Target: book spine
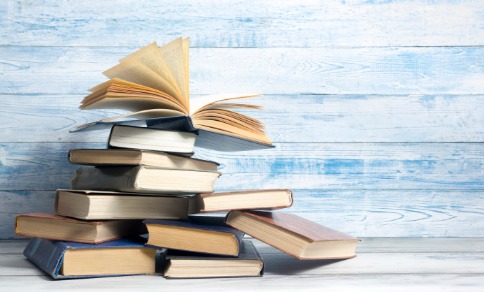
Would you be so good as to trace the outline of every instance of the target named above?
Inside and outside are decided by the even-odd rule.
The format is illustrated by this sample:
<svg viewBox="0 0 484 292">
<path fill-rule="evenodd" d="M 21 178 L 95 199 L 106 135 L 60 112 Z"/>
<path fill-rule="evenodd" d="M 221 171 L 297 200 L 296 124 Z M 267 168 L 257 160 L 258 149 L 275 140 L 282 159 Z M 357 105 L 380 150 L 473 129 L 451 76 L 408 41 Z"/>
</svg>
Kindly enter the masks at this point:
<svg viewBox="0 0 484 292">
<path fill-rule="evenodd" d="M 45 272 L 55 279 L 57 279 L 59 275 L 59 271 L 62 264 L 63 255 L 67 247 L 59 242 L 45 239 L 35 238 L 30 240 L 23 253 L 26 258 L 28 259 L 38 267 Z"/>
<path fill-rule="evenodd" d="M 133 189 L 136 177 L 139 167 L 121 167 L 113 166 L 111 167 L 82 167 L 77 169 L 75 176 L 71 184 L 72 189 L 81 190 L 85 189 L 98 190 L 111 190 L 128 191 Z"/>
</svg>

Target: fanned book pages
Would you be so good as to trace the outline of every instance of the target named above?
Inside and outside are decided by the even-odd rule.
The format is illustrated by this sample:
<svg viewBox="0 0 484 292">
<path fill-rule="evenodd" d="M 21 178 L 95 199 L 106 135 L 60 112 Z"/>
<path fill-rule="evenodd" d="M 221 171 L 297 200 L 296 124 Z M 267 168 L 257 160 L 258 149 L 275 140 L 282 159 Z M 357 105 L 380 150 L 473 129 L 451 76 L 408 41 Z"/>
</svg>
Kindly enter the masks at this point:
<svg viewBox="0 0 484 292">
<path fill-rule="evenodd" d="M 190 99 L 189 92 L 189 67 L 188 60 L 189 42 L 188 38 L 179 38 L 167 44 L 159 47 L 155 42 L 120 60 L 119 64 L 103 72 L 110 80 L 100 84 L 91 89 L 92 93 L 83 99 L 80 106 L 81 109 L 117 109 L 128 110 L 127 114 L 119 115 L 81 126 L 76 130 L 97 128 L 91 126 L 107 123 L 118 123 L 140 125 L 147 125 L 151 127 L 159 126 L 166 129 L 165 123 L 171 124 L 173 118 L 183 117 L 197 131 L 219 134 L 218 138 L 222 138 L 232 146 L 220 150 L 233 150 L 260 149 L 272 147 L 272 143 L 265 133 L 263 124 L 259 121 L 234 110 L 261 109 L 257 106 L 234 100 L 258 96 L 258 94 L 227 94 L 204 96 Z M 206 134 L 197 137 L 197 146 L 209 148 L 220 146 L 220 144 L 209 143 L 205 140 L 214 137 Z"/>
</svg>

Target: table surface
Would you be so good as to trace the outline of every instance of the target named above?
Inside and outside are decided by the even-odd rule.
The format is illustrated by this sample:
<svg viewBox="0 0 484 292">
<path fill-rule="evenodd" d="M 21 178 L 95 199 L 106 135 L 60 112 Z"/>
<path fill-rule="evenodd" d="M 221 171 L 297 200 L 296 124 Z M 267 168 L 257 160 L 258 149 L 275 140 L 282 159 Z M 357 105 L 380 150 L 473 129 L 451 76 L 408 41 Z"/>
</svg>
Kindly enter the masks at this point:
<svg viewBox="0 0 484 292">
<path fill-rule="evenodd" d="M 216 291 L 253 290 L 341 291 L 410 291 L 483 291 L 484 283 L 484 238 L 363 238 L 358 246 L 356 258 L 342 261 L 300 261 L 258 241 L 252 239 L 264 259 L 265 265 L 264 277 L 249 278 L 193 279 L 184 280 L 176 279 L 168 280 L 158 275 L 117 277 L 90 279 L 62 280 L 53 280 L 40 271 L 23 256 L 22 251 L 28 241 L 23 240 L 11 241 L 0 241 L 0 291 L 12 291 L 16 287 L 31 291 L 71 291 L 75 290 L 90 291 L 131 291 L 138 289 L 145 291 L 178 291 L 203 290 Z"/>
</svg>

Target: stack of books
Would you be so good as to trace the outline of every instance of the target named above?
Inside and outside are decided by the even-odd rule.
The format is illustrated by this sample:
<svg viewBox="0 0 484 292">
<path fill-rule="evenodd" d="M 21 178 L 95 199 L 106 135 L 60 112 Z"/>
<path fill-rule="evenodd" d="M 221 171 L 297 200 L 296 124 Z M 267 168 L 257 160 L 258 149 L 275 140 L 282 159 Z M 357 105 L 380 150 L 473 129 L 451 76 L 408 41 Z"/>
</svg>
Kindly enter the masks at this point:
<svg viewBox="0 0 484 292">
<path fill-rule="evenodd" d="M 265 264 L 252 242 L 244 237 L 251 236 L 301 260 L 342 259 L 355 257 L 356 238 L 302 218 L 296 215 L 273 210 L 291 207 L 293 203 L 293 191 L 286 189 L 246 190 L 214 193 L 214 184 L 221 174 L 218 170 L 219 163 L 192 157 L 197 146 L 226 151 L 268 148 L 273 146 L 259 122 L 245 115 L 233 112 L 234 108 L 257 108 L 251 105 L 231 102 L 219 102 L 253 95 L 212 96 L 204 98 L 194 111 L 189 109 L 187 73 L 187 40 L 179 39 L 162 47 L 152 44 L 121 60 L 120 64 L 104 72 L 111 80 L 93 88 L 93 93 L 85 98 L 81 106 L 96 108 L 111 107 L 132 110 L 132 113 L 82 126 L 82 130 L 104 127 L 111 127 L 107 149 L 71 149 L 68 156 L 69 162 L 78 165 L 69 189 L 56 190 L 55 214 L 39 213 L 17 215 L 15 230 L 18 235 L 32 237 L 24 252 L 25 256 L 41 269 L 56 279 L 162 273 L 167 278 L 192 278 L 262 276 Z"/>
</svg>

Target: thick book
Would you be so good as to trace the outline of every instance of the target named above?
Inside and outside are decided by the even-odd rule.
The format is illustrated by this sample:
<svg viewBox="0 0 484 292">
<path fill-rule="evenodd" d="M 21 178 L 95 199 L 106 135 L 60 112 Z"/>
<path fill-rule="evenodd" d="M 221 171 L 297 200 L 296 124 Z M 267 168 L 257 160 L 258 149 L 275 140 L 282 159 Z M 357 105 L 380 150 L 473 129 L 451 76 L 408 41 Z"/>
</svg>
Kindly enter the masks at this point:
<svg viewBox="0 0 484 292">
<path fill-rule="evenodd" d="M 180 155 L 176 155 L 164 152 L 135 149 L 73 149 L 69 151 L 68 158 L 69 162 L 75 164 L 98 166 L 134 165 L 133 166 L 141 165 L 172 169 L 196 170 L 203 171 L 217 171 L 218 163 L 211 161 L 186 157 Z"/>
<path fill-rule="evenodd" d="M 231 226 L 259 240 L 301 260 L 326 259 L 344 259 L 351 258 L 356 256 L 356 246 L 359 239 L 308 220 L 293 214 L 288 214 L 280 212 L 260 211 L 231 211 L 227 216 L 226 223 Z"/>
<path fill-rule="evenodd" d="M 206 212 L 213 212 L 250 209 L 278 209 L 290 207 L 293 203 L 293 198 L 292 191 L 287 189 L 267 189 L 263 190 L 249 190 L 225 192 L 205 193 L 200 194 L 193 199 L 197 201 L 197 212 L 203 213 Z"/>
<path fill-rule="evenodd" d="M 123 219 L 186 219 L 191 212 L 191 198 L 180 196 L 158 196 L 145 194 L 141 194 L 80 190 L 74 190 L 60 189 L 56 191 L 55 210 L 56 214 L 63 216 L 71 217 L 84 220 L 100 220 Z"/>
<path fill-rule="evenodd" d="M 241 232 L 224 224 L 223 220 L 217 222 L 217 218 L 201 217 L 197 217 L 196 220 L 188 221 L 164 220 L 145 220 L 144 222 L 147 226 L 149 237 L 147 244 L 158 247 L 204 253 L 231 256 L 238 256 L 241 242 L 244 234 Z"/>
<path fill-rule="evenodd" d="M 252 242 L 248 240 L 243 240 L 239 254 L 236 258 L 232 257 L 209 255 L 191 252 L 187 252 L 175 250 L 168 250 L 165 257 L 164 264 L 164 269 L 163 276 L 167 278 L 209 278 L 242 277 L 255 277 L 262 276 L 264 268 L 264 264 L 262 259 Z"/>
<path fill-rule="evenodd" d="M 87 243 L 95 244 L 118 239 L 129 236 L 141 234 L 146 232 L 145 226 L 141 220 L 115 220 L 93 221 L 87 221 L 64 217 L 50 213 L 31 213 L 29 214 L 21 214 L 16 216 L 15 229 L 15 233 L 22 236 L 43 238 L 57 240 Z"/>
<path fill-rule="evenodd" d="M 96 124 L 113 121 L 120 122 L 130 120 L 135 123 L 140 120 L 157 118 L 188 117 L 196 129 L 215 133 L 248 141 L 254 143 L 256 148 L 266 147 L 272 147 L 272 143 L 265 133 L 263 124 L 258 120 L 236 111 L 237 110 L 259 109 L 262 107 L 235 100 L 255 97 L 259 94 L 232 94 L 214 95 L 190 98 L 189 91 L 189 67 L 188 60 L 189 42 L 188 38 L 180 38 L 160 47 L 155 42 L 120 60 L 119 64 L 105 71 L 104 75 L 111 79 L 90 89 L 91 93 L 82 100 L 80 109 L 122 109 L 130 112 L 126 114 L 108 118 L 103 120 L 78 127 L 78 129 L 85 129 Z"/>
<path fill-rule="evenodd" d="M 147 274 L 155 274 L 155 265 L 156 249 L 151 248 L 144 245 L 144 241 L 133 239 L 123 239 L 97 244 L 91 244 L 72 242 L 56 241 L 38 238 L 35 238 L 30 240 L 23 253 L 25 257 L 50 276 L 55 279 L 84 278 L 128 275 Z"/>
<path fill-rule="evenodd" d="M 119 148 L 136 149 L 160 151 L 189 155 L 193 155 L 194 147 L 197 134 L 190 132 L 171 130 L 155 129 L 157 128 L 140 127 L 121 125 L 114 125 L 111 130 L 108 140 L 108 147 L 113 148 Z"/>
<path fill-rule="evenodd" d="M 188 194 L 209 192 L 213 192 L 216 179 L 221 175 L 216 171 L 200 171 L 180 169 L 170 169 L 148 166 L 103 166 L 95 167 L 85 166 L 77 169 L 71 183 L 71 189 L 88 190 L 100 190 L 130 192 L 141 192 L 179 194 Z"/>
</svg>

